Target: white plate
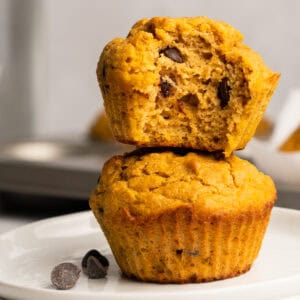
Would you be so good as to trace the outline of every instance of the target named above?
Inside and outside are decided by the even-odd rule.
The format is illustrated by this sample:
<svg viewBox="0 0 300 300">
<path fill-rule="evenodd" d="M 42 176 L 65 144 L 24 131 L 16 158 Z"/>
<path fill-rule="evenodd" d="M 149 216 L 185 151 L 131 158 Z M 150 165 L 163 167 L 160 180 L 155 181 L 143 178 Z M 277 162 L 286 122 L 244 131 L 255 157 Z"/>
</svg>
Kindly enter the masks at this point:
<svg viewBox="0 0 300 300">
<path fill-rule="evenodd" d="M 173 299 L 203 299 L 207 300 L 219 298 L 226 299 L 282 299 L 300 294 L 300 211 L 278 208 L 274 208 L 270 225 L 267 232 L 261 252 L 251 271 L 239 277 L 210 283 L 177 285 L 165 285 L 136 282 L 122 277 L 104 237 L 90 212 L 81 213 L 49 219 L 24 226 L 0 236 L 0 295 L 7 298 L 27 300 L 42 300 L 54 299 L 59 300 L 98 299 Z M 80 258 L 91 248 L 97 248 L 109 258 L 111 264 L 107 278 L 99 280 L 89 280 L 82 274 L 74 289 L 66 291 L 58 291 L 50 287 L 49 275 L 53 267 L 60 262 L 69 261 L 80 262 Z"/>
</svg>

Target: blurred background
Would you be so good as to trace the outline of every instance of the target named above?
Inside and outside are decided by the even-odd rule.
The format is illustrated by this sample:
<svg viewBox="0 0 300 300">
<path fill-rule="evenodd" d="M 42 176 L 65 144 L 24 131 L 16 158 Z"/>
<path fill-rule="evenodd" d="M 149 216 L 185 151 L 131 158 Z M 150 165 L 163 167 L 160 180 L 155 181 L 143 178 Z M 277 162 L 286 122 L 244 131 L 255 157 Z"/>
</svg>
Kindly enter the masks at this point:
<svg viewBox="0 0 300 300">
<path fill-rule="evenodd" d="M 90 1 L 76 0 L 0 0 L 0 129 L 0 140 L 4 140 L 34 136 L 80 134 L 84 134 L 97 111 L 103 107 L 95 75 L 96 64 L 100 53 L 105 44 L 116 36 L 125 37 L 130 27 L 139 19 L 156 15 L 181 16 L 207 15 L 212 18 L 225 21 L 236 27 L 244 34 L 246 43 L 260 53 L 271 68 L 282 73 L 280 84 L 271 102 L 268 112 L 271 117 L 275 118 L 291 88 L 299 85 L 300 71 L 299 65 L 300 59 L 300 27 L 298 22 L 300 17 L 300 2 L 295 0 L 244 1 L 234 0 L 221 1 L 215 0 L 154 0 L 148 1 L 130 0 Z"/>
<path fill-rule="evenodd" d="M 41 196 L 59 198 L 53 206 L 56 208 L 62 197 L 69 199 L 85 199 L 84 204 L 73 204 L 73 210 L 87 208 L 88 191 L 94 186 L 101 166 L 105 158 L 119 149 L 93 145 L 87 153 L 80 141 L 85 141 L 93 121 L 103 108 L 102 101 L 95 74 L 97 60 L 105 44 L 115 37 L 125 37 L 131 26 L 139 19 L 158 15 L 169 16 L 192 16 L 205 15 L 211 18 L 226 21 L 240 30 L 245 35 L 245 43 L 260 53 L 268 66 L 282 74 L 279 86 L 276 91 L 267 112 L 269 118 L 275 122 L 291 90 L 299 85 L 300 37 L 300 2 L 295 0 L 270 0 L 266 1 L 256 0 L 247 1 L 233 0 L 222 1 L 214 0 L 154 0 L 150 1 L 128 0 L 112 0 L 108 1 L 90 0 L 0 0 L 0 143 L 6 154 L 0 158 L 0 185 L 2 205 L 7 206 L 13 211 L 16 206 L 25 201 L 19 201 L 20 194 L 25 199 L 36 197 L 35 206 L 40 202 Z M 59 150 L 48 144 L 37 144 L 35 149 L 29 151 L 33 155 L 18 160 L 10 154 L 24 152 L 24 148 L 6 147 L 20 141 L 72 140 L 67 148 L 63 144 Z M 58 159 L 57 152 L 66 154 L 64 158 Z M 90 158 L 101 152 L 102 156 L 94 159 Z M 77 148 L 71 151 L 74 139 Z M 47 203 L 52 202 L 48 200 L 41 203 L 44 208 Z M 74 192 L 74 186 L 82 188 Z M 64 211 L 70 211 L 69 203 Z M 284 202 L 283 206 L 294 206 Z"/>
</svg>

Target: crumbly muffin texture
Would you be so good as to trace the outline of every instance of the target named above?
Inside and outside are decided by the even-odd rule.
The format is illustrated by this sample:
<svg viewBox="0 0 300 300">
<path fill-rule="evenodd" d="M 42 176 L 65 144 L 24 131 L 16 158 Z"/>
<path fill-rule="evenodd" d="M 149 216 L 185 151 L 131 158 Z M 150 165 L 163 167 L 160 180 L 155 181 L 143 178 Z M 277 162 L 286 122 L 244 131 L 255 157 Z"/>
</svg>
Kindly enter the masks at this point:
<svg viewBox="0 0 300 300">
<path fill-rule="evenodd" d="M 248 162 L 233 156 L 220 161 L 212 155 L 186 151 L 182 149 L 147 149 L 121 156 L 115 156 L 104 165 L 99 184 L 90 197 L 90 205 L 109 243 L 117 262 L 124 274 L 140 280 L 164 283 L 179 283 L 208 281 L 236 276 L 249 270 L 259 251 L 269 219 L 270 213 L 276 198 L 276 192 L 273 181 Z"/>
<path fill-rule="evenodd" d="M 113 40 L 104 48 L 97 67 L 97 75 L 104 99 L 106 110 L 112 126 L 113 134 L 121 142 L 147 146 L 167 146 L 182 147 L 214 151 L 224 151 L 227 157 L 233 150 L 242 149 L 253 135 L 279 79 L 279 74 L 271 71 L 264 63 L 261 57 L 242 42 L 243 36 L 233 27 L 223 22 L 211 20 L 205 17 L 187 18 L 172 18 L 157 17 L 150 19 L 143 19 L 134 25 L 126 39 L 118 38 Z"/>
</svg>

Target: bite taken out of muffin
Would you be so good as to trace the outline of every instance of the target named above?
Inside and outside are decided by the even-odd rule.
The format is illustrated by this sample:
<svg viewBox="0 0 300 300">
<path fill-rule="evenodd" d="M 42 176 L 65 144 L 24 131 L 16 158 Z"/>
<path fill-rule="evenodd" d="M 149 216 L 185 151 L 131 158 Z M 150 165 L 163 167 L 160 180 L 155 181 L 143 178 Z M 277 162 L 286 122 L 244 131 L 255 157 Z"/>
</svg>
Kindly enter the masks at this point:
<svg viewBox="0 0 300 300">
<path fill-rule="evenodd" d="M 98 185 L 92 193 L 90 200 L 90 206 L 109 243 L 115 258 L 122 272 L 129 277 L 144 281 L 163 283 L 179 283 L 202 282 L 228 278 L 244 273 L 250 269 L 259 252 L 276 197 L 276 190 L 272 179 L 258 170 L 250 163 L 237 157 L 233 152 L 245 147 L 254 134 L 278 81 L 280 75 L 270 70 L 258 54 L 242 43 L 243 36 L 230 25 L 204 17 L 186 18 L 155 17 L 141 20 L 134 25 L 125 39 L 117 38 L 107 44 L 100 57 L 97 68 L 97 76 L 104 100 L 106 112 L 113 134 L 118 141 L 139 146 L 135 151 L 111 158 L 103 167 Z"/>
<path fill-rule="evenodd" d="M 169 18 L 157 17 L 150 19 L 144 19 L 136 23 L 130 31 L 126 39 L 118 38 L 107 44 L 101 55 L 97 69 L 97 75 L 114 136 L 121 142 L 142 146 L 163 146 L 184 147 L 212 151 L 224 151 L 227 157 L 235 150 L 243 149 L 253 135 L 279 79 L 279 74 L 272 71 L 265 65 L 260 55 L 244 44 L 242 34 L 226 23 L 211 20 L 205 17 L 187 18 Z"/>
</svg>

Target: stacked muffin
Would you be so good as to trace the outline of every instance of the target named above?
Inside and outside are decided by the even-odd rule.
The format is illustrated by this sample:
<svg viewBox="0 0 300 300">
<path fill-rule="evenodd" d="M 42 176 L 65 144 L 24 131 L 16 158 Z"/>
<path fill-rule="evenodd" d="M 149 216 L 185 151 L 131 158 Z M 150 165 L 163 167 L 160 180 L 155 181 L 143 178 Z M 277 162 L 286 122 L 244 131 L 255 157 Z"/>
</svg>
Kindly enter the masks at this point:
<svg viewBox="0 0 300 300">
<path fill-rule="evenodd" d="M 121 156 L 113 157 L 104 165 L 99 183 L 90 199 L 90 205 L 110 245 L 117 262 L 125 275 L 145 281 L 182 283 L 208 281 L 236 276 L 249 270 L 259 251 L 276 195 L 275 187 L 271 178 L 258 171 L 254 166 L 234 155 L 233 151 L 244 148 L 253 135 L 279 79 L 279 75 L 266 67 L 259 55 L 242 43 L 243 36 L 230 25 L 203 17 L 191 18 L 168 18 L 159 17 L 139 21 L 134 25 L 126 39 L 117 38 L 109 43 L 103 50 L 97 69 L 97 74 L 107 113 L 114 136 L 118 141 L 145 147 Z"/>
</svg>

